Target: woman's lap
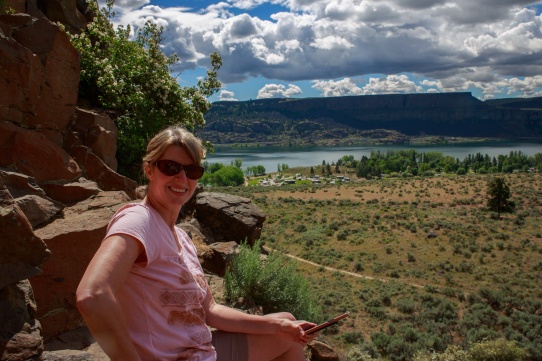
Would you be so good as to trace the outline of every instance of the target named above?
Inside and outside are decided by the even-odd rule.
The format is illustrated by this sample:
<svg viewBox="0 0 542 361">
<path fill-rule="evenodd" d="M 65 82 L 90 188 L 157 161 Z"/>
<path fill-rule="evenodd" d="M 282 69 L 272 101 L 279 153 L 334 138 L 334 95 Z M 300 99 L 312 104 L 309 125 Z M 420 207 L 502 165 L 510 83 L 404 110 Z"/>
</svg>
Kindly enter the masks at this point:
<svg viewBox="0 0 542 361">
<path fill-rule="evenodd" d="M 217 353 L 217 361 L 248 361 L 248 343 L 246 334 L 238 333 L 233 333 L 217 330 L 212 330 L 212 343 Z"/>
</svg>

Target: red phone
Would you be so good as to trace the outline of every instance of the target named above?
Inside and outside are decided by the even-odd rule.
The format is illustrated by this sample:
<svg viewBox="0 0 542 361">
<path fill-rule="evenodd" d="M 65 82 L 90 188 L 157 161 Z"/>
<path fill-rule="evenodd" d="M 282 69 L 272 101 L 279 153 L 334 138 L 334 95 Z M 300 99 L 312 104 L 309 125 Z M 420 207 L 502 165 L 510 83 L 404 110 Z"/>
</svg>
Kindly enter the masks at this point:
<svg viewBox="0 0 542 361">
<path fill-rule="evenodd" d="M 313 327 L 307 330 L 305 330 L 305 334 L 307 335 L 321 330 L 330 326 L 336 323 L 340 320 L 346 318 L 349 314 L 351 312 L 345 312 L 345 313 L 335 317 L 334 318 L 319 325 Z"/>
</svg>

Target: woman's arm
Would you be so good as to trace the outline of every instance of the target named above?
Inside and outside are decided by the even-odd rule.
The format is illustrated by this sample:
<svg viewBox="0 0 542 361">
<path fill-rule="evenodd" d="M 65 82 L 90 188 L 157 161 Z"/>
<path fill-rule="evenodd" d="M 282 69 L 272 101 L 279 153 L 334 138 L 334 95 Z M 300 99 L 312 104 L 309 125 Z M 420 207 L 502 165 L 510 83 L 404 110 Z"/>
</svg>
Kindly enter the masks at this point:
<svg viewBox="0 0 542 361">
<path fill-rule="evenodd" d="M 280 317 L 262 316 L 248 314 L 220 304 L 216 304 L 209 288 L 207 288 L 207 294 L 203 304 L 206 314 L 206 321 L 209 326 L 228 332 L 235 332 L 251 334 L 262 334 L 273 335 L 298 343 L 302 341 L 306 343 L 313 339 L 316 335 L 306 336 L 303 330 L 315 326 L 314 323 L 303 321 L 295 321 L 292 315 L 292 319 Z"/>
<path fill-rule="evenodd" d="M 111 360 L 140 360 L 138 355 L 128 335 L 128 331 L 121 307 L 116 296 L 125 279 L 134 263 L 143 250 L 143 246 L 133 237 L 121 234 L 110 236 L 104 240 L 88 266 L 76 292 L 76 298 L 77 306 L 93 336 Z"/>
</svg>

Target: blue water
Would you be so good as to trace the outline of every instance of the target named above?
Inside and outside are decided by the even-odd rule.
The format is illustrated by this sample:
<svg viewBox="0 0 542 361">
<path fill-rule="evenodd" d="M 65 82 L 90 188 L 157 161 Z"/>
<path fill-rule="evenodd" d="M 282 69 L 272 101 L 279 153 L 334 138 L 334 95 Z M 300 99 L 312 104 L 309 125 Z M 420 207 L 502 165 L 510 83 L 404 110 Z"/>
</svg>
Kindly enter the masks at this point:
<svg viewBox="0 0 542 361">
<path fill-rule="evenodd" d="M 207 155 L 207 162 L 212 163 L 221 163 L 228 166 L 236 159 L 242 159 L 242 170 L 247 167 L 260 165 L 264 166 L 267 172 L 276 172 L 279 164 L 286 164 L 291 168 L 300 166 L 305 167 L 321 165 L 323 161 L 330 163 L 334 162 L 346 155 L 351 155 L 358 161 L 364 155 L 369 158 L 371 151 L 379 151 L 384 153 L 390 150 L 401 150 L 414 149 L 419 152 L 439 152 L 462 160 L 470 154 L 480 153 L 492 157 L 502 154 L 507 155 L 512 151 L 520 151 L 527 155 L 531 156 L 537 153 L 542 153 L 542 141 L 540 142 L 493 142 L 461 143 L 441 145 L 395 145 L 316 147 L 266 147 L 244 148 L 215 148 L 215 152 Z"/>
</svg>

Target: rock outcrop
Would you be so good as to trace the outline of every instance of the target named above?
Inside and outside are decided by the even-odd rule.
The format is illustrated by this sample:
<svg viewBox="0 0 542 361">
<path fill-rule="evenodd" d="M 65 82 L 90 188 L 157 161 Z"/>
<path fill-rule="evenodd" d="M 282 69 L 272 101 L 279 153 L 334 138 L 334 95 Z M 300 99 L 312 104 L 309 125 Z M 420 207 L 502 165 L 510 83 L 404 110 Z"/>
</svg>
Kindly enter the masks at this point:
<svg viewBox="0 0 542 361">
<path fill-rule="evenodd" d="M 249 199 L 231 195 L 206 192 L 202 192 L 196 196 L 195 217 L 198 221 L 206 220 L 203 230 L 210 238 L 220 242 L 233 242 L 240 243 L 245 241 L 251 245 L 260 237 L 263 224 L 265 220 L 265 214 L 258 209 Z"/>
<path fill-rule="evenodd" d="M 135 196 L 136 182 L 117 174 L 115 157 L 117 129 L 108 116 L 89 109 L 78 109 L 79 55 L 66 34 L 55 22 L 60 21 L 71 31 L 81 31 L 90 17 L 83 2 L 63 0 L 40 1 L 6 0 L 3 5 L 16 11 L 13 15 L 0 15 L 0 331 L 0 360 L 41 360 L 44 347 L 44 338 L 81 325 L 81 318 L 74 306 L 75 288 L 90 258 L 99 245 L 109 218 L 117 206 Z"/>
<path fill-rule="evenodd" d="M 43 351 L 43 341 L 40 330 L 40 324 L 36 317 L 36 306 L 31 287 L 27 279 L 40 273 L 42 265 L 50 255 L 45 243 L 32 232 L 32 226 L 9 192 L 1 177 L 0 180 L 0 227 L 2 231 L 0 241 L 0 360 L 20 360 L 37 359 Z"/>
</svg>

